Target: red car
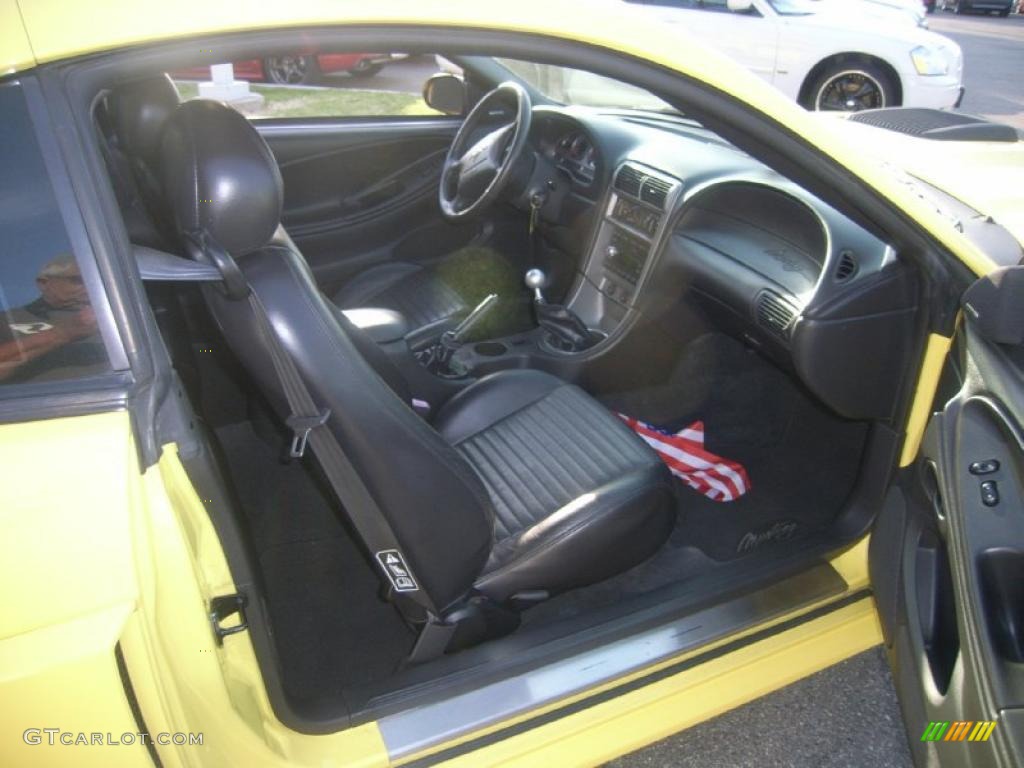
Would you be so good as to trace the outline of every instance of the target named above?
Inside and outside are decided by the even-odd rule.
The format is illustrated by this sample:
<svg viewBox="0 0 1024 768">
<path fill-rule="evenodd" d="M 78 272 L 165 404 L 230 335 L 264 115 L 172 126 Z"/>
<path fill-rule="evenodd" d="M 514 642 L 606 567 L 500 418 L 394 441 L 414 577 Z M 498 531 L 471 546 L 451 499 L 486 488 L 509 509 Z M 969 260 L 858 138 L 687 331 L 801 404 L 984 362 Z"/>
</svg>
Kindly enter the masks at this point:
<svg viewBox="0 0 1024 768">
<path fill-rule="evenodd" d="M 377 73 L 385 64 L 393 59 L 393 54 L 361 53 L 323 53 L 314 55 L 293 54 L 245 60 L 233 62 L 235 78 L 245 80 L 284 84 L 303 84 L 312 83 L 322 74 L 346 72 L 355 77 L 369 77 Z M 210 78 L 209 67 L 196 67 L 175 72 L 173 76 L 188 79 L 206 79 Z"/>
</svg>

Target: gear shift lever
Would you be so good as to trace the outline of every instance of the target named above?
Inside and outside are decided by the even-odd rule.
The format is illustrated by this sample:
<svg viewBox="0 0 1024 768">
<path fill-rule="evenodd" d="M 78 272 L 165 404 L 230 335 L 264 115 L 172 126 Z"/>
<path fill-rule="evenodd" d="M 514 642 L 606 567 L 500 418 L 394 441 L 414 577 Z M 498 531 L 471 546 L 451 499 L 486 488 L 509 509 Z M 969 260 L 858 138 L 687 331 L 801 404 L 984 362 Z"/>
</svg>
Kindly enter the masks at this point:
<svg viewBox="0 0 1024 768">
<path fill-rule="evenodd" d="M 545 273 L 541 270 L 536 268 L 531 268 L 526 272 L 524 280 L 526 286 L 534 292 L 534 300 L 538 303 L 546 303 L 541 289 L 546 286 L 547 280 Z"/>
<path fill-rule="evenodd" d="M 541 269 L 533 268 L 526 272 L 524 280 L 526 286 L 534 292 L 534 309 L 538 325 L 547 332 L 549 343 L 562 351 L 577 352 L 587 349 L 601 338 L 593 333 L 577 315 L 565 306 L 547 303 L 541 290 L 547 283 L 546 275 Z"/>
</svg>

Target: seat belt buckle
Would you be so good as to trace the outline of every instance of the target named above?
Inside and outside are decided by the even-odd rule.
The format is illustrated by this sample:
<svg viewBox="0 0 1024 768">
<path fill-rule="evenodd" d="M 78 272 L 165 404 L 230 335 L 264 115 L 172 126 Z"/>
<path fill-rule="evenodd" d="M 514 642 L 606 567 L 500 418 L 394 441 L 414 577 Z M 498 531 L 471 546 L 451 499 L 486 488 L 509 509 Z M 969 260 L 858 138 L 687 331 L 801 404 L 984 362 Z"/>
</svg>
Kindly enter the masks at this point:
<svg viewBox="0 0 1024 768">
<path fill-rule="evenodd" d="M 289 454 L 291 458 L 302 458 L 306 450 L 309 435 L 312 430 L 325 424 L 330 415 L 330 410 L 326 410 L 321 413 L 313 416 L 301 416 L 293 414 L 286 419 L 286 423 L 293 433 Z"/>
</svg>

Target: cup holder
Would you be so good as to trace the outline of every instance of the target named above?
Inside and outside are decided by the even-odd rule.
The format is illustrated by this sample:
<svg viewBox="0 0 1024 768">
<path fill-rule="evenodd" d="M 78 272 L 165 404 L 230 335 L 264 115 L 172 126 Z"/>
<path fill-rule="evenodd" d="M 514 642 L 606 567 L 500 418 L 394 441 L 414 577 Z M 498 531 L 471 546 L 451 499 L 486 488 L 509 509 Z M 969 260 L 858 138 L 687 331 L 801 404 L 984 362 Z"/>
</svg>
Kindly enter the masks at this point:
<svg viewBox="0 0 1024 768">
<path fill-rule="evenodd" d="M 551 333 L 547 331 L 542 338 L 541 346 L 548 351 L 555 352 L 566 355 L 582 354 L 608 338 L 608 334 L 604 330 L 589 328 L 590 338 L 586 346 L 581 349 L 574 350 L 560 340 Z"/>
<path fill-rule="evenodd" d="M 507 353 L 509 349 L 505 343 L 493 341 L 476 343 L 473 348 L 475 353 L 483 357 L 499 357 Z"/>
</svg>

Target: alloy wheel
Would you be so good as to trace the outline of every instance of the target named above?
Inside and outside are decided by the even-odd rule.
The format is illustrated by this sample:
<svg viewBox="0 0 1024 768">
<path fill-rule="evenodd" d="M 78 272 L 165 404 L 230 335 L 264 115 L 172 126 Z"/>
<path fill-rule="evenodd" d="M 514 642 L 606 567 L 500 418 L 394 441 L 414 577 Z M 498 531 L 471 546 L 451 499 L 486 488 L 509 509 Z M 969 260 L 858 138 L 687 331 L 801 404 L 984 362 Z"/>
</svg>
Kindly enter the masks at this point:
<svg viewBox="0 0 1024 768">
<path fill-rule="evenodd" d="M 305 82 L 308 78 L 310 67 L 307 57 L 287 55 L 286 56 L 272 57 L 267 58 L 264 63 L 267 79 L 272 82 L 282 84 L 299 84 Z"/>
<path fill-rule="evenodd" d="M 886 98 L 881 84 L 867 73 L 859 70 L 852 70 L 838 73 L 830 78 L 820 87 L 815 100 L 815 109 L 826 111 L 857 111 L 886 107 Z"/>
</svg>

